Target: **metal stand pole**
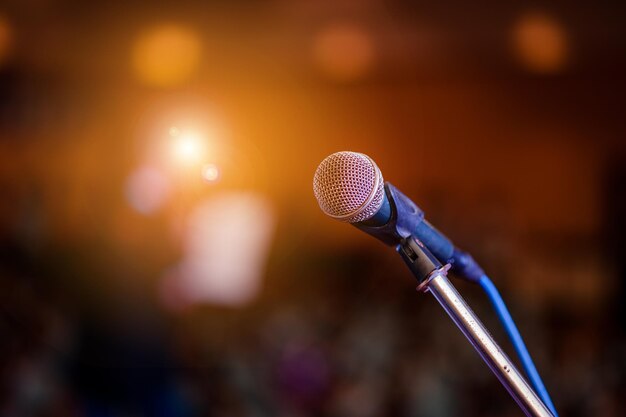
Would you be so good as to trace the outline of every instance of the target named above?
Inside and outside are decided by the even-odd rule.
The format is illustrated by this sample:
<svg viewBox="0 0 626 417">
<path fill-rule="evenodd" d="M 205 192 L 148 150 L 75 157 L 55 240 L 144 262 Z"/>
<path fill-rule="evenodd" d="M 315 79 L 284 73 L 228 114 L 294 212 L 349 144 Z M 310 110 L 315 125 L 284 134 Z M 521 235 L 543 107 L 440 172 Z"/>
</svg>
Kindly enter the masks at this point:
<svg viewBox="0 0 626 417">
<path fill-rule="evenodd" d="M 455 289 L 446 276 L 445 269 L 435 272 L 425 287 L 426 291 L 430 292 L 444 309 L 463 333 L 527 416 L 553 417 L 551 413 L 539 398 L 485 328 L 478 318 Z"/>
<path fill-rule="evenodd" d="M 420 291 L 431 293 L 452 319 L 526 415 L 530 417 L 553 417 L 553 415 L 540 399 L 486 329 L 474 313 L 447 278 L 447 272 L 449 265 L 443 266 L 428 250 L 421 242 L 414 238 L 408 237 L 396 248 L 421 284 L 416 288 Z"/>
</svg>

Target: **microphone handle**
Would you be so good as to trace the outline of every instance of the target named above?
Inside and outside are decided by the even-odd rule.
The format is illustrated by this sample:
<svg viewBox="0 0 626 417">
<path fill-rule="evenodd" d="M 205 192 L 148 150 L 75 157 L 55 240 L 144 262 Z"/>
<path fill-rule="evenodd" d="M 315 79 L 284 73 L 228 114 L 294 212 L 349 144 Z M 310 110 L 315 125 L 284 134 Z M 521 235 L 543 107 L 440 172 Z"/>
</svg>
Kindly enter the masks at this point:
<svg viewBox="0 0 626 417">
<path fill-rule="evenodd" d="M 385 182 L 385 201 L 383 205 L 386 219 L 382 219 L 377 215 L 372 220 L 353 224 L 354 226 L 391 246 L 395 246 L 402 240 L 412 235 L 421 241 L 437 259 L 444 263 L 451 263 L 454 272 L 464 279 L 477 283 L 485 273 L 469 254 L 455 247 L 451 241 L 424 218 L 424 212 L 411 200 L 390 183 Z"/>
</svg>

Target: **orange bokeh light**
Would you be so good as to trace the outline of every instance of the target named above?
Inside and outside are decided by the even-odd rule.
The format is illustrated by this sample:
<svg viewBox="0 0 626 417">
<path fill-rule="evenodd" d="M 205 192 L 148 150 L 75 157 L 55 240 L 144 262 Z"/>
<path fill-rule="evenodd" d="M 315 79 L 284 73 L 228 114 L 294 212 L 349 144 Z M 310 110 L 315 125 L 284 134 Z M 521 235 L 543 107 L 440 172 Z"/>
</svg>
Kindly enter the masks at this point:
<svg viewBox="0 0 626 417">
<path fill-rule="evenodd" d="M 190 29 L 178 25 L 168 24 L 152 28 L 141 34 L 134 43 L 132 53 L 132 65 L 135 75 L 142 83 L 156 87 L 171 87 L 179 85 L 189 79 L 198 68 L 202 53 L 202 46 L 199 37 Z"/>
<path fill-rule="evenodd" d="M 13 31 L 11 26 L 7 18 L 0 14 L 0 64 L 4 63 L 7 59 L 11 51 L 13 42 Z"/>
<path fill-rule="evenodd" d="M 546 14 L 534 12 L 522 16 L 515 25 L 513 29 L 513 47 L 518 58 L 525 67 L 533 72 L 542 73 L 552 73 L 557 72 L 565 66 L 568 56 L 568 44 L 565 30 L 561 24 Z"/>
<path fill-rule="evenodd" d="M 313 58 L 318 68 L 331 78 L 341 81 L 348 81 L 360 78 L 366 74 L 372 67 L 374 59 L 374 46 L 371 38 L 365 30 L 354 24 L 335 24 L 320 31 L 314 40 L 313 51 Z"/>
</svg>

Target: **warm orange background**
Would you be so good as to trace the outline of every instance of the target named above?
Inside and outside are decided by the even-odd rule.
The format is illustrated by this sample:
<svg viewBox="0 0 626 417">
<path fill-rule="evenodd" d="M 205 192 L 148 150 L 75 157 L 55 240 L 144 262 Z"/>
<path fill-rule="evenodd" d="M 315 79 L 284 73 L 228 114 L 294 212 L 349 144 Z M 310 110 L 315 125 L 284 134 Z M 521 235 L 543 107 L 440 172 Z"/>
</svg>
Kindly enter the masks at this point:
<svg viewBox="0 0 626 417">
<path fill-rule="evenodd" d="M 378 163 L 385 177 L 424 208 L 430 220 L 483 263 L 509 302 L 562 416 L 618 416 L 624 392 L 624 257 L 626 174 L 624 6 L 567 3 L 530 7 L 521 3 L 478 5 L 449 1 L 433 4 L 373 1 L 167 2 L 89 2 L 32 0 L 7 2 L 0 7 L 0 304 L 7 317 L 0 325 L 2 408 L 20 415 L 88 415 L 106 403 L 114 416 L 129 410 L 152 416 L 133 389 L 101 399 L 92 380 L 119 381 L 125 373 L 91 371 L 88 335 L 149 357 L 149 343 L 160 343 L 171 378 L 195 393 L 170 415 L 517 415 L 516 407 L 432 301 L 412 291 L 413 283 L 394 252 L 352 228 L 327 219 L 319 210 L 311 189 L 316 164 L 333 151 L 350 150 L 367 153 Z M 183 254 L 181 225 L 198 202 L 229 190 L 252 191 L 269 199 L 278 224 L 258 297 L 240 308 L 197 306 L 174 312 L 159 300 L 158 280 Z M 215 133 L 207 139 L 209 159 L 220 168 L 220 180 L 212 184 L 184 168 L 172 180 L 172 195 L 149 215 L 135 211 L 123 192 L 128 176 L 145 161 L 169 157 L 157 145 L 171 127 L 201 126 Z M 258 363 L 274 364 L 291 344 L 323 352 L 332 376 L 312 398 L 284 387 L 281 378 Z M 362 338 L 386 358 L 380 375 L 346 371 L 349 340 L 371 321 L 373 330 Z M 24 374 L 38 376 L 60 388 L 44 396 L 48 402 L 28 414 L 20 408 Z M 464 283 L 457 284 L 508 351 L 513 353 L 480 291 Z M 231 381 L 239 368 L 252 381 L 246 389 Z M 96 353 L 118 363 L 113 348 Z"/>
</svg>

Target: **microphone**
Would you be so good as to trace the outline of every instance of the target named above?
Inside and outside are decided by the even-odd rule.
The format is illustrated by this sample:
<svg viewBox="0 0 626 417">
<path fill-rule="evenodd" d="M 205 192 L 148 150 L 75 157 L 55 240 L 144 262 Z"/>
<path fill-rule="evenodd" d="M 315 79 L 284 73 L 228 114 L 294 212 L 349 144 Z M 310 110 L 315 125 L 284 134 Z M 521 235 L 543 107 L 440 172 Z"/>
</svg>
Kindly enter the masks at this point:
<svg viewBox="0 0 626 417">
<path fill-rule="evenodd" d="M 425 220 L 423 211 L 412 201 L 389 182 L 384 182 L 382 174 L 375 162 L 368 156 L 361 153 L 344 151 L 331 154 L 322 161 L 315 172 L 313 183 L 314 194 L 322 211 L 329 216 L 337 220 L 349 223 L 380 240 L 387 245 L 398 246 L 409 236 L 413 236 L 422 242 L 436 258 L 445 263 L 450 263 L 454 271 L 461 277 L 476 283 L 485 273 L 469 254 L 456 248 L 446 236 Z"/>
<path fill-rule="evenodd" d="M 382 174 L 375 162 L 365 154 L 353 152 L 337 152 L 324 159 L 316 170 L 313 181 L 314 194 L 322 211 L 329 216 L 343 222 L 349 223 L 389 245 L 394 246 L 419 282 L 417 290 L 432 293 L 522 409 L 526 415 L 548 417 L 557 415 L 555 410 L 517 329 L 495 287 L 470 255 L 456 248 L 448 238 L 425 220 L 423 211 L 389 182 L 384 182 Z M 447 279 L 447 272 L 451 267 L 460 277 L 482 286 L 488 294 L 502 321 L 535 388 L 542 394 L 541 398 L 532 390 L 516 368 L 489 334 L 480 321 Z M 550 411 L 545 404 L 550 404 Z"/>
</svg>

